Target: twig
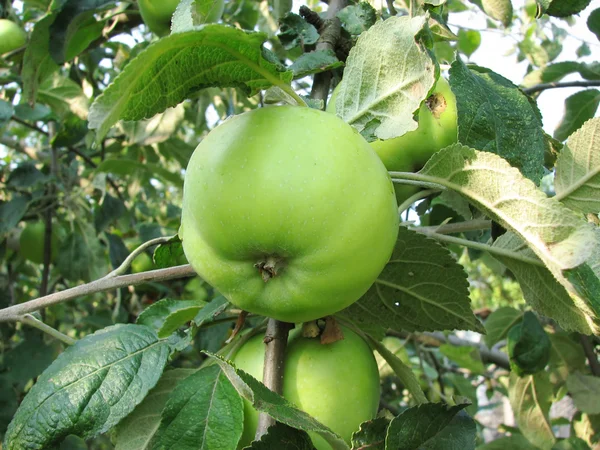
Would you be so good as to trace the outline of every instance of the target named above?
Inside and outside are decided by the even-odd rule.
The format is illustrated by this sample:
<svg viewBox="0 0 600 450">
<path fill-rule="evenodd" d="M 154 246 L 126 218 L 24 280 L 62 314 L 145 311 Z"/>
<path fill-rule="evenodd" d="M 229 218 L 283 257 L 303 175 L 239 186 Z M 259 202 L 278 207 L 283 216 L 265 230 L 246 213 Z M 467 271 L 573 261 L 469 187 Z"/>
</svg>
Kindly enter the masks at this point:
<svg viewBox="0 0 600 450">
<path fill-rule="evenodd" d="M 105 278 L 112 278 L 126 273 L 134 259 L 138 256 L 148 248 L 157 245 L 166 243 L 173 238 L 171 237 L 161 237 L 159 238 L 152 239 L 142 244 L 138 247 L 124 260 L 122 264 L 104 277 Z"/>
<path fill-rule="evenodd" d="M 196 274 L 191 265 L 183 265 L 169 268 L 144 272 L 136 274 L 119 276 L 108 278 L 105 277 L 95 281 L 63 291 L 57 292 L 23 303 L 0 310 L 0 323 L 5 322 L 12 322 L 19 321 L 22 315 L 68 301 L 78 297 L 120 288 L 144 283 L 152 281 L 157 282 L 194 276 Z"/>
<path fill-rule="evenodd" d="M 319 31 L 320 37 L 319 41 L 316 46 L 316 50 L 328 50 L 335 51 L 336 46 L 341 34 L 341 22 L 336 16 L 338 12 L 346 6 L 346 0 L 330 0 L 324 23 L 322 27 Z M 329 92 L 332 75 L 330 71 L 326 71 L 315 75 L 311 91 L 310 97 L 319 100 L 323 100 L 325 105 Z"/>
<path fill-rule="evenodd" d="M 600 364 L 597 357 L 594 347 L 589 337 L 584 335 L 580 335 L 580 341 L 582 345 L 585 354 L 588 360 L 592 374 L 595 376 L 600 376 Z"/>
<path fill-rule="evenodd" d="M 540 267 L 545 267 L 544 263 L 540 260 L 522 255 L 514 251 L 504 249 L 499 247 L 495 247 L 485 244 L 464 239 L 451 236 L 448 236 L 437 233 L 426 231 L 420 231 L 424 228 L 415 227 L 417 228 L 410 228 L 414 231 L 419 232 L 439 241 L 451 243 L 479 250 L 485 251 L 491 254 L 506 257 Z"/>
<path fill-rule="evenodd" d="M 30 314 L 26 314 L 18 319 L 20 322 L 36 328 L 47 334 L 68 345 L 72 345 L 76 343 L 76 340 L 62 333 L 39 320 Z"/>
<path fill-rule="evenodd" d="M 53 208 L 49 208 L 45 211 L 44 218 L 45 227 L 43 253 L 43 262 L 42 277 L 39 294 L 40 296 L 44 296 L 48 294 L 48 282 L 49 278 L 52 253 L 52 228 Z M 58 178 L 58 161 L 56 148 L 52 147 L 51 150 L 51 173 L 55 179 L 47 187 L 47 194 L 49 198 L 48 203 L 51 204 L 56 194 L 56 181 Z M 48 135 L 51 140 L 56 133 L 56 124 L 53 120 L 48 123 Z"/>
<path fill-rule="evenodd" d="M 505 353 L 492 350 L 483 344 L 461 339 L 453 335 L 446 336 L 440 332 L 425 332 L 421 334 L 444 343 L 448 343 L 455 346 L 472 346 L 478 348 L 480 354 L 483 361 L 494 364 L 505 369 L 510 370 L 510 365 L 508 357 Z"/>
<path fill-rule="evenodd" d="M 420 191 L 411 196 L 398 206 L 398 213 L 401 214 L 410 207 L 413 203 L 430 195 L 439 191 L 432 189 Z"/>
<path fill-rule="evenodd" d="M 531 94 L 549 89 L 557 88 L 580 87 L 587 87 L 600 86 L 600 80 L 589 80 L 585 81 L 581 81 L 559 82 L 543 83 L 527 88 L 522 89 L 523 92 L 527 94 Z"/>
<path fill-rule="evenodd" d="M 454 223 L 450 223 L 436 226 L 419 227 L 415 227 L 415 231 L 426 233 L 449 234 L 459 233 L 471 231 L 486 230 L 491 227 L 491 220 L 483 219 L 477 219 L 473 220 Z"/>
<path fill-rule="evenodd" d="M 268 319 L 267 328 L 264 341 L 266 345 L 263 376 L 263 383 L 266 387 L 279 394 L 282 394 L 283 384 L 283 375 L 285 351 L 287 344 L 288 336 L 291 324 L 278 321 L 274 319 Z M 266 413 L 261 412 L 259 416 L 255 440 L 260 440 L 263 435 L 266 434 L 269 427 L 275 424 L 275 419 Z"/>
</svg>

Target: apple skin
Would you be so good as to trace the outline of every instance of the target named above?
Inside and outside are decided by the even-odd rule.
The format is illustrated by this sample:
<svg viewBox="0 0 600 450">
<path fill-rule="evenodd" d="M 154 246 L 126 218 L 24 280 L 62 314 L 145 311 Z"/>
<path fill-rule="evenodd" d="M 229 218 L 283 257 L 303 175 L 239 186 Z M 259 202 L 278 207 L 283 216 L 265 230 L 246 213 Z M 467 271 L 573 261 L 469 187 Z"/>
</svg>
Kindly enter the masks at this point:
<svg viewBox="0 0 600 450">
<path fill-rule="evenodd" d="M 379 140 L 369 143 L 381 159 L 388 171 L 409 172 L 418 172 L 433 154 L 445 147 L 457 142 L 457 112 L 456 99 L 447 81 L 440 76 L 431 94 L 426 101 L 422 103 L 418 115 L 418 128 L 401 136 L 386 140 Z M 408 185 L 394 184 L 399 204 L 418 191 L 417 187 Z M 339 89 L 339 84 L 334 91 L 327 106 L 327 111 L 335 114 L 335 103 Z"/>
<path fill-rule="evenodd" d="M 377 414 L 380 395 L 379 375 L 376 361 L 370 348 L 359 336 L 345 327 L 341 327 L 345 338 L 332 344 L 321 344 L 319 338 L 305 338 L 299 333 L 292 333 L 286 350 L 283 379 L 283 396 L 299 408 L 315 418 L 338 434 L 349 444 L 353 432 L 358 430 L 360 424 L 374 418 Z M 257 379 L 262 381 L 265 346 L 263 342 L 263 335 L 259 335 L 252 338 L 240 349 L 233 359 L 234 364 Z M 237 448 L 242 448 L 254 440 L 258 419 L 258 413 L 248 401 L 244 400 L 244 431 Z M 331 446 L 318 434 L 310 432 L 309 434 L 317 450 L 331 450 Z"/>
<path fill-rule="evenodd" d="M 235 305 L 244 310 L 291 323 L 309 321 L 335 313 L 357 300 L 367 291 L 388 261 L 395 244 L 398 231 L 398 214 L 392 183 L 384 166 L 366 141 L 351 127 L 333 115 L 309 108 L 283 106 L 257 109 L 231 118 L 210 132 L 194 151 L 185 174 L 181 236 L 186 257 L 197 273 Z M 260 269 L 268 262 L 274 262 L 275 269 Z"/>
<path fill-rule="evenodd" d="M 164 36 L 170 34 L 172 16 L 181 0 L 138 0 L 139 9 L 143 20 L 150 30 L 159 36 Z M 218 21 L 220 19 L 224 9 L 224 0 L 215 0 L 209 4 L 197 5 L 197 13 L 204 18 L 204 23 L 210 23 Z"/>
<path fill-rule="evenodd" d="M 19 25 L 7 19 L 0 19 L 0 54 L 4 54 L 17 49 L 25 45 L 27 39 L 27 35 L 25 31 L 19 27 Z"/>
<path fill-rule="evenodd" d="M 42 221 L 27 224 L 21 233 L 19 240 L 19 252 L 24 258 L 36 264 L 42 264 L 44 255 L 45 225 Z M 54 225 L 51 240 L 51 262 L 55 261 L 58 255 L 60 242 L 59 234 Z"/>
</svg>

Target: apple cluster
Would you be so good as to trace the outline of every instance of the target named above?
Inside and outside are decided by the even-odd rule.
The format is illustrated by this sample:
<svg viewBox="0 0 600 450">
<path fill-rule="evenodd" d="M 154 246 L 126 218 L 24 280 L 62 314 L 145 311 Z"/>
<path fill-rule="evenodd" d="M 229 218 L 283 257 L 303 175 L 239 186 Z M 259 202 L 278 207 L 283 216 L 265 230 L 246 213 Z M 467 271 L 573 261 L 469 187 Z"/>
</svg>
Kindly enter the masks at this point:
<svg viewBox="0 0 600 450">
<path fill-rule="evenodd" d="M 294 106 L 276 106 L 257 109 L 228 119 L 210 132 L 196 148 L 186 170 L 180 235 L 186 257 L 197 273 L 236 306 L 246 311 L 290 323 L 313 321 L 337 313 L 359 299 L 371 286 L 389 259 L 396 241 L 399 223 L 397 197 L 401 202 L 413 193 L 412 187 L 395 189 L 387 171 L 416 171 L 437 151 L 456 141 L 456 102 L 446 81 L 441 77 L 432 94 L 419 110 L 419 128 L 401 137 L 369 144 L 358 132 L 335 115 L 335 91 L 328 112 Z M 349 329 L 343 328 L 344 340 L 322 345 L 318 339 L 304 337 L 298 332 L 291 333 L 285 358 L 283 396 L 333 430 L 348 442 L 361 423 L 376 416 L 379 396 L 379 376 L 374 355 L 364 340 Z M 259 335 L 243 345 L 234 358 L 235 366 L 262 380 L 265 347 Z M 238 448 L 249 444 L 255 436 L 258 413 L 246 402 L 244 432 Z M 321 436 L 310 434 L 317 450 L 331 449 Z"/>
</svg>

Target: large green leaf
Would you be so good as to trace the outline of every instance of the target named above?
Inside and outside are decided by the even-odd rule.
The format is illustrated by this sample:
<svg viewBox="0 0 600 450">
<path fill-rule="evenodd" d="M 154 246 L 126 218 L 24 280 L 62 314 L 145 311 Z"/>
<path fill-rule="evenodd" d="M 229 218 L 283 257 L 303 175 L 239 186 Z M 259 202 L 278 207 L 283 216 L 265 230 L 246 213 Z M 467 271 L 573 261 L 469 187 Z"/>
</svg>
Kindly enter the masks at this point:
<svg viewBox="0 0 600 450">
<path fill-rule="evenodd" d="M 542 261 L 578 304 L 578 309 L 585 308 L 594 321 L 600 314 L 600 241 L 591 225 L 556 200 L 548 197 L 539 190 L 516 169 L 496 155 L 471 149 L 455 144 L 435 154 L 418 174 L 391 172 L 393 176 L 439 184 L 464 196 L 474 205 L 503 226 L 520 236 Z"/>
<path fill-rule="evenodd" d="M 554 137 L 558 140 L 562 141 L 567 139 L 570 135 L 580 128 L 586 121 L 594 117 L 600 103 L 600 90 L 594 89 L 586 89 L 570 96 L 565 101 L 565 111 L 564 116 L 554 132 Z"/>
<path fill-rule="evenodd" d="M 543 166 L 546 141 L 539 111 L 515 85 L 503 77 L 489 70 L 478 68 L 469 68 L 458 58 L 450 68 L 450 84 L 457 100 L 458 118 L 458 139 L 460 143 L 476 149 L 497 154 L 505 159 L 512 165 L 520 169 L 523 174 L 537 184 L 543 174 Z"/>
<path fill-rule="evenodd" d="M 161 423 L 152 449 L 157 450 L 176 449 L 180 450 L 213 449 L 234 449 L 241 436 L 243 428 L 243 406 L 242 399 L 218 365 L 212 365 L 197 371 L 180 382 L 170 395 L 163 409 Z"/>
<path fill-rule="evenodd" d="M 391 421 L 387 432 L 386 443 L 386 448 L 397 450 L 412 450 L 421 447 L 429 441 L 436 438 L 460 411 L 465 408 L 469 404 L 462 404 L 449 407 L 440 403 L 429 403 L 409 408 L 396 417 Z"/>
<path fill-rule="evenodd" d="M 149 118 L 181 102 L 200 89 L 208 87 L 238 87 L 249 95 L 273 85 L 284 86 L 291 82 L 292 72 L 281 71 L 280 66 L 265 58 L 262 45 L 268 37 L 262 33 L 247 32 L 222 25 L 205 25 L 201 29 L 172 34 L 153 43 L 137 55 L 123 70 L 115 80 L 92 105 L 89 116 L 90 128 L 97 129 L 99 139 L 105 135 L 113 124 L 120 120 L 137 120 Z"/>
<path fill-rule="evenodd" d="M 483 331 L 483 327 L 471 310 L 466 275 L 461 265 L 457 263 L 448 250 L 433 240 L 400 226 L 398 239 L 390 260 L 373 285 L 363 297 L 339 314 L 365 331 L 377 336 L 381 337 L 387 328 L 399 331 L 435 331 L 459 329 Z"/>
<path fill-rule="evenodd" d="M 231 363 L 216 355 L 209 354 L 221 368 L 240 395 L 251 403 L 254 408 L 260 412 L 265 412 L 278 421 L 294 428 L 317 433 L 327 441 L 333 450 L 348 450 L 348 445 L 337 435 L 328 428 L 304 412 L 298 409 L 281 396 L 272 391 L 248 374 L 241 370 L 237 370 Z"/>
<path fill-rule="evenodd" d="M 159 427 L 161 422 L 161 413 L 171 393 L 180 382 L 197 371 L 194 369 L 175 369 L 165 371 L 156 385 L 148 394 L 140 404 L 122 421 L 118 425 L 115 430 L 115 450 L 151 450 L 155 434 Z"/>
<path fill-rule="evenodd" d="M 549 411 L 553 400 L 552 387 L 546 372 L 520 377 L 513 372 L 511 372 L 508 390 L 510 403 L 518 426 L 525 438 L 537 447 L 543 450 L 550 450 L 555 442 L 555 438 L 549 420 Z"/>
<path fill-rule="evenodd" d="M 600 119 L 590 119 L 580 129 L 571 135 L 566 146 L 562 149 L 556 164 L 555 191 L 559 200 L 569 207 L 583 213 L 600 214 Z"/>
<path fill-rule="evenodd" d="M 129 324 L 109 327 L 90 335 L 65 350 L 40 377 L 23 401 L 7 430 L 3 448 L 7 450 L 43 449 L 57 443 L 70 434 L 88 438 L 109 430 L 132 411 L 142 400 L 159 379 L 170 352 L 168 341 L 159 340 L 154 331 L 144 326 Z"/>
<path fill-rule="evenodd" d="M 336 114 L 363 134 L 382 139 L 388 139 L 402 135 L 417 128 L 417 122 L 413 119 L 413 115 L 435 83 L 435 66 L 430 54 L 417 36 L 427 24 L 424 17 L 393 16 L 383 22 L 378 22 L 361 35 L 356 44 L 352 49 L 347 60 L 343 78 L 336 101 Z"/>
</svg>

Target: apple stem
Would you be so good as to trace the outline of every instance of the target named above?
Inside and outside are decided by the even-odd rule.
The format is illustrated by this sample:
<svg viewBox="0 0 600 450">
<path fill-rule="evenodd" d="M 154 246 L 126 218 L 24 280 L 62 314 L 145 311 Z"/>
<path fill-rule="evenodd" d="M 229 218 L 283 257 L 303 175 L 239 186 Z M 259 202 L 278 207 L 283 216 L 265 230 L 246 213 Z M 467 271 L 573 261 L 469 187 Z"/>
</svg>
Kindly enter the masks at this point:
<svg viewBox="0 0 600 450">
<path fill-rule="evenodd" d="M 293 324 L 278 321 L 274 319 L 269 319 L 267 325 L 264 341 L 266 346 L 264 363 L 263 382 L 265 386 L 280 395 L 283 389 L 283 376 L 285 349 L 286 349 L 289 331 Z M 255 440 L 260 440 L 262 436 L 266 434 L 269 427 L 275 424 L 275 420 L 266 413 L 260 412 L 259 417 Z"/>
</svg>

